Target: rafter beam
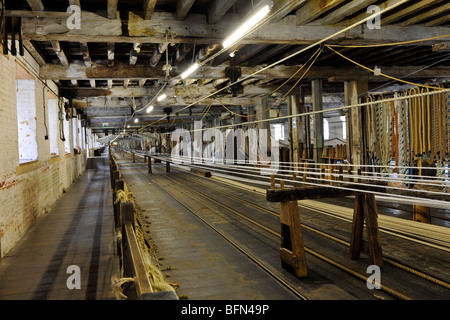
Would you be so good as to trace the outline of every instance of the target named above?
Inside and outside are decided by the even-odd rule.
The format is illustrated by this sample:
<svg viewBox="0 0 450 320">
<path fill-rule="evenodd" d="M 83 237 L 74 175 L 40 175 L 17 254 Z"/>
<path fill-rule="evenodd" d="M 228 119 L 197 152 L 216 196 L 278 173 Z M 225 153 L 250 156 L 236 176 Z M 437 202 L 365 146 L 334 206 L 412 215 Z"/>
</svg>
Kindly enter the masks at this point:
<svg viewBox="0 0 450 320">
<path fill-rule="evenodd" d="M 326 1 L 309 1 L 296 12 L 297 20 L 297 25 L 303 25 L 309 23 L 338 5 L 342 3 L 347 0 L 330 0 Z"/>
<path fill-rule="evenodd" d="M 427 11 L 421 14 L 415 16 L 401 23 L 401 27 L 402 25 L 403 27 L 418 23 L 423 21 L 448 10 L 450 10 L 450 3 L 448 3 L 433 9 Z"/>
<path fill-rule="evenodd" d="M 108 0 L 107 3 L 107 15 L 109 19 L 116 19 L 118 15 L 117 7 L 118 5 L 118 0 Z"/>
<path fill-rule="evenodd" d="M 41 0 L 27 0 L 27 1 L 29 5 L 33 11 L 44 11 L 44 6 Z"/>
<path fill-rule="evenodd" d="M 133 47 L 130 53 L 129 64 L 131 65 L 135 65 L 137 61 L 139 53 L 140 53 L 142 47 L 142 43 L 133 43 Z"/>
<path fill-rule="evenodd" d="M 69 5 L 75 5 L 81 8 L 80 0 L 69 0 Z"/>
<path fill-rule="evenodd" d="M 351 1 L 343 6 L 335 10 L 326 16 L 322 19 L 321 23 L 325 25 L 331 25 L 341 21 L 352 15 L 362 9 L 366 8 L 370 5 L 376 2 L 378 0 L 361 0 L 357 1 Z"/>
<path fill-rule="evenodd" d="M 207 19 L 209 24 L 214 24 L 220 21 L 221 19 L 236 1 L 237 0 L 214 0 L 210 5 L 208 9 Z"/>
<path fill-rule="evenodd" d="M 88 45 L 86 42 L 82 42 L 81 44 L 80 42 L 80 47 L 83 57 L 84 62 L 87 67 L 91 67 L 91 65 L 92 65 L 90 56 L 89 52 Z"/>
<path fill-rule="evenodd" d="M 412 4 L 401 10 L 393 13 L 385 17 L 382 17 L 382 24 L 385 25 L 398 21 L 398 20 L 403 18 L 420 10 L 427 6 L 435 4 L 444 0 L 422 0 L 417 3 L 413 4 Z"/>
<path fill-rule="evenodd" d="M 186 16 L 191 8 L 195 1 L 196 0 L 179 0 L 177 1 L 176 12 L 176 16 L 177 20 L 184 20 Z"/>
<path fill-rule="evenodd" d="M 144 0 L 143 10 L 144 14 L 144 19 L 146 20 L 150 20 L 152 17 L 156 3 L 156 0 Z"/>
<path fill-rule="evenodd" d="M 63 66 L 67 67 L 69 66 L 69 62 L 64 52 L 61 48 L 59 41 L 51 41 L 51 43 L 52 47 L 60 61 Z"/>
<path fill-rule="evenodd" d="M 108 66 L 110 67 L 114 66 L 115 52 L 115 43 L 111 42 L 109 43 L 108 44 L 107 56 L 108 60 Z"/>
</svg>

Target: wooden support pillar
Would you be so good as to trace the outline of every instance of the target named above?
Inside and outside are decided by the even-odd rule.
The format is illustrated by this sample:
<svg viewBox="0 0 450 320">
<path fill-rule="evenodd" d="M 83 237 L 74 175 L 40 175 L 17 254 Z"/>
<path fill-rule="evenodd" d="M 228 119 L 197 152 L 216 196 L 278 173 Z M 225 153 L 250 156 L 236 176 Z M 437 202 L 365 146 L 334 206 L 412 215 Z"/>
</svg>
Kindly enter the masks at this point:
<svg viewBox="0 0 450 320">
<path fill-rule="evenodd" d="M 130 223 L 135 229 L 135 227 L 134 206 L 132 202 L 124 202 L 120 203 L 120 215 L 121 223 L 122 227 L 128 223 Z"/>
<path fill-rule="evenodd" d="M 166 173 L 170 173 L 170 162 L 168 161 L 166 161 Z"/>
<path fill-rule="evenodd" d="M 308 273 L 307 270 L 305 254 L 298 207 L 298 200 L 293 201 L 286 201 L 280 202 L 280 212 L 281 234 L 281 240 L 280 257 L 282 265 L 284 268 L 290 271 L 297 277 L 307 277 Z"/>
<path fill-rule="evenodd" d="M 413 221 L 415 221 L 430 224 L 431 222 L 430 208 L 428 207 L 421 206 L 416 204 L 413 204 Z"/>
<path fill-rule="evenodd" d="M 350 149 L 351 158 L 347 159 L 350 163 L 357 165 L 361 165 L 364 163 L 363 154 L 363 132 L 362 127 L 363 125 L 361 108 L 355 108 L 352 108 L 351 115 L 351 126 L 352 130 L 351 137 L 351 151 Z M 350 82 L 350 96 L 352 105 L 360 103 L 360 96 L 368 91 L 368 84 L 367 80 L 354 80 Z M 357 169 L 358 167 L 353 168 Z"/>
<path fill-rule="evenodd" d="M 116 180 L 115 185 L 115 187 L 113 193 L 113 210 L 115 223 L 115 227 L 118 228 L 121 226 L 120 223 L 120 202 L 118 203 L 116 203 L 117 197 L 117 192 L 120 190 L 124 191 L 124 181 L 120 180 Z"/>
<path fill-rule="evenodd" d="M 132 156 L 133 162 L 134 164 L 136 159 L 135 158 L 135 154 L 133 151 Z"/>
<path fill-rule="evenodd" d="M 350 109 L 345 109 L 346 133 L 346 152 L 345 156 L 347 160 L 347 161 L 351 161 L 352 139 L 351 115 L 352 110 L 349 108 Z M 344 85 L 344 102 L 346 106 L 352 105 L 351 104 L 351 97 L 350 82 L 345 80 Z"/>
<path fill-rule="evenodd" d="M 119 171 L 116 170 L 112 172 L 111 183 L 111 189 L 113 189 L 114 191 L 115 185 L 115 181 L 120 179 L 120 175 Z"/>
<path fill-rule="evenodd" d="M 289 119 L 290 143 L 290 152 L 292 165 L 292 169 L 296 171 L 298 170 L 298 164 L 300 161 L 301 156 L 300 143 L 304 143 L 304 139 L 301 128 L 301 124 L 300 117 L 294 117 Z M 295 95 L 290 95 L 288 99 L 288 109 L 289 115 L 298 114 L 300 110 L 299 109 L 299 96 Z"/>
<path fill-rule="evenodd" d="M 152 172 L 152 167 L 151 158 L 150 156 L 146 157 L 148 158 L 148 173 L 151 174 Z"/>
<path fill-rule="evenodd" d="M 366 224 L 367 238 L 367 244 L 369 251 L 369 255 L 371 263 L 380 267 L 383 267 L 383 261 L 381 245 L 379 235 L 378 218 L 378 214 L 375 197 L 373 194 L 361 194 L 355 196 L 355 202 L 353 220 L 351 241 L 350 244 L 350 258 L 355 260 L 359 259 L 360 253 L 365 246 L 365 242 L 363 238 L 364 220 Z"/>
<path fill-rule="evenodd" d="M 321 157 L 323 152 L 324 144 L 324 140 L 323 113 L 321 112 L 313 115 L 314 131 L 314 137 L 315 135 L 314 143 L 313 158 L 315 163 L 323 162 Z M 319 111 L 323 110 L 322 85 L 322 79 L 316 79 L 312 81 L 312 97 L 313 111 Z"/>
</svg>

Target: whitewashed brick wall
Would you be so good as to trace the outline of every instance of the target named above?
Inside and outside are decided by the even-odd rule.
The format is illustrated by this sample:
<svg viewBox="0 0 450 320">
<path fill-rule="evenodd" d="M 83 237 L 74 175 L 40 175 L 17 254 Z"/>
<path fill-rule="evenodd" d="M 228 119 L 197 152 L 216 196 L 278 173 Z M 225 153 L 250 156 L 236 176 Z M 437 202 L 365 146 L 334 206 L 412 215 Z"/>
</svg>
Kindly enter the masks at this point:
<svg viewBox="0 0 450 320">
<path fill-rule="evenodd" d="M 70 185 L 85 170 L 86 160 L 86 152 L 75 157 L 71 146 L 72 153 L 68 155 L 65 154 L 64 142 L 58 138 L 59 157 L 50 158 L 50 140 L 45 140 L 44 115 L 48 126 L 48 108 L 44 111 L 43 99 L 44 95 L 44 84 L 36 79 L 36 111 L 38 155 L 38 161 L 26 164 L 19 165 L 17 112 L 16 105 L 16 64 L 15 57 L 0 55 L 0 156 L 0 258 L 7 254 L 36 222 L 40 218 L 47 213 Z M 38 66 L 28 57 L 29 63 L 37 70 Z M 72 135 L 72 127 L 70 123 L 70 140 Z"/>
</svg>

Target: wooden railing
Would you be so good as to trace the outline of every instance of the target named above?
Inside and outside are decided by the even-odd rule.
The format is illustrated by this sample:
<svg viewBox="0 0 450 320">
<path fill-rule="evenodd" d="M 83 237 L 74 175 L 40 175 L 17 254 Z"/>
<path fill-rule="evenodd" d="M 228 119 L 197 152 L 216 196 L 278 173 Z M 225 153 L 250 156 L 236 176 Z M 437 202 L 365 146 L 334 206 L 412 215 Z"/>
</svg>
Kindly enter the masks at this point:
<svg viewBox="0 0 450 320">
<path fill-rule="evenodd" d="M 109 154 L 111 181 L 111 187 L 113 191 L 114 218 L 116 231 L 121 233 L 121 238 L 117 241 L 118 251 L 120 256 L 121 270 L 123 271 L 122 278 L 132 278 L 134 281 L 125 282 L 122 286 L 123 292 L 128 300 L 177 300 L 178 298 L 174 291 L 164 291 L 154 292 L 150 281 L 136 234 L 136 220 L 135 216 L 134 203 L 119 197 L 120 191 L 125 191 L 125 186 L 124 181 L 120 179 L 120 173 L 118 169 L 118 165 L 110 149 Z"/>
</svg>

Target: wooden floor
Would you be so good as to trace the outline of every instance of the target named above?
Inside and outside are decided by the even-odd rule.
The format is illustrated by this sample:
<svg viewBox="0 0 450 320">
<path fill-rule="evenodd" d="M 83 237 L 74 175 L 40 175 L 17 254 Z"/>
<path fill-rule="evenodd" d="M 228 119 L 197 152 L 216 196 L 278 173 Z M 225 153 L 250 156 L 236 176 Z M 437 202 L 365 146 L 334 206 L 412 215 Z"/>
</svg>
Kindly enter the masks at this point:
<svg viewBox="0 0 450 320">
<path fill-rule="evenodd" d="M 114 299 L 111 284 L 111 277 L 115 274 L 119 274 L 119 261 L 114 240 L 115 233 L 114 228 L 112 200 L 112 194 L 110 188 L 109 170 L 107 158 L 89 158 L 85 173 L 74 182 L 50 212 L 37 223 L 18 244 L 15 248 L 0 260 L 0 300 L 103 300 Z M 80 269 L 80 277 L 81 289 L 68 289 L 67 282 L 72 273 L 67 273 L 68 266 L 77 265 Z"/>
</svg>

